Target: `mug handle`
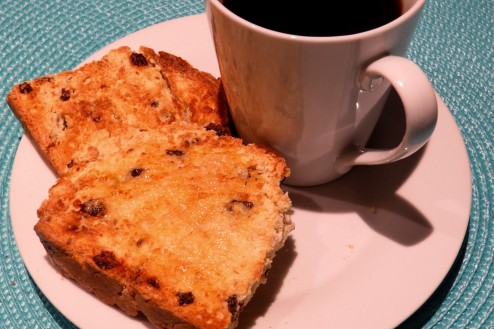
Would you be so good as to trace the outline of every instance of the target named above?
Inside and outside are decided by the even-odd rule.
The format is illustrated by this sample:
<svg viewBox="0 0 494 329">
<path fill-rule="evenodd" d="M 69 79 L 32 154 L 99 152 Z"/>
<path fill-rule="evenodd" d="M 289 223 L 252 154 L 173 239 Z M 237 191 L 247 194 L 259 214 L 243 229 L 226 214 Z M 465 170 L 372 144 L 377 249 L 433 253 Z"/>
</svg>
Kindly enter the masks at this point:
<svg viewBox="0 0 494 329">
<path fill-rule="evenodd" d="M 379 59 L 369 65 L 362 74 L 360 82 L 363 90 L 372 92 L 372 81 L 381 78 L 387 79 L 400 97 L 403 105 L 406 120 L 404 136 L 399 145 L 391 149 L 371 149 L 354 146 L 344 151 L 338 158 L 336 162 L 336 168 L 339 172 L 346 173 L 353 165 L 372 165 L 389 163 L 402 159 L 416 152 L 426 143 L 432 134 L 436 125 L 438 113 L 436 94 L 433 87 L 424 72 L 413 62 L 403 57 L 390 55 Z"/>
</svg>

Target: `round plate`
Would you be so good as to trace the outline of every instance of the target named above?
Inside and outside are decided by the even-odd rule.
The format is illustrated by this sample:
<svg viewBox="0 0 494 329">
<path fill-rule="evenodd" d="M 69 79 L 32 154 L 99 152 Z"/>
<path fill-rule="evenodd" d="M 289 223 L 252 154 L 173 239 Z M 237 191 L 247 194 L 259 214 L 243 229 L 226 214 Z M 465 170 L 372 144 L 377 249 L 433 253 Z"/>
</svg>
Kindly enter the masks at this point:
<svg viewBox="0 0 494 329">
<path fill-rule="evenodd" d="M 420 307 L 439 285 L 452 265 L 460 249 L 468 226 L 471 197 L 471 180 L 468 158 L 462 138 L 453 118 L 443 102 L 439 99 L 439 118 L 437 128 L 428 144 L 416 154 L 397 163 L 380 166 L 356 167 L 349 173 L 335 182 L 317 187 L 299 188 L 285 187 L 293 200 L 296 229 L 276 257 L 266 285 L 261 286 L 240 317 L 240 328 L 388 328 L 396 326 Z M 37 222 L 36 210 L 57 178 L 41 158 L 28 138 L 22 137 L 13 167 L 11 186 L 11 215 L 13 228 L 20 252 L 30 274 L 46 297 L 66 316 L 78 326 L 84 328 L 99 328 L 103 320 L 106 328 L 152 328 L 145 319 L 128 317 L 116 308 L 103 304 L 69 280 L 65 279 L 52 267 L 32 227 Z M 196 67 L 218 77 L 219 73 L 209 28 L 204 13 L 158 24 L 129 35 L 106 47 L 87 60 L 98 59 L 112 48 L 126 44 L 136 50 L 142 45 L 179 55 Z"/>
</svg>

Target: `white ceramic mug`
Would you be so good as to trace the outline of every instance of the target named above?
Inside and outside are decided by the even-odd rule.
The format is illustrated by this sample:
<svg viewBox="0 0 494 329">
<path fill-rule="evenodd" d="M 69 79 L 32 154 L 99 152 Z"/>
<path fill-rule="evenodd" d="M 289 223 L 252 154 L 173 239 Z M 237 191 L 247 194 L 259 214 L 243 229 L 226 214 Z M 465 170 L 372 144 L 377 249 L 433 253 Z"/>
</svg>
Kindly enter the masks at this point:
<svg viewBox="0 0 494 329">
<path fill-rule="evenodd" d="M 389 23 L 371 30 L 351 35 L 322 37 L 296 36 L 270 30 L 251 23 L 229 11 L 220 0 L 206 0 L 206 10 L 225 91 L 237 132 L 246 142 L 264 145 L 275 150 L 286 159 L 291 175 L 285 182 L 290 185 L 304 186 L 322 184 L 335 179 L 347 172 L 355 165 L 372 165 L 393 162 L 411 155 L 425 144 L 433 132 L 437 118 L 437 102 L 435 92 L 428 78 L 418 66 L 404 57 L 426 0 L 404 0 L 404 7 L 402 15 Z M 378 119 L 391 86 L 396 90 L 402 101 L 407 125 L 401 143 L 392 149 L 374 150 L 365 147 Z"/>
</svg>

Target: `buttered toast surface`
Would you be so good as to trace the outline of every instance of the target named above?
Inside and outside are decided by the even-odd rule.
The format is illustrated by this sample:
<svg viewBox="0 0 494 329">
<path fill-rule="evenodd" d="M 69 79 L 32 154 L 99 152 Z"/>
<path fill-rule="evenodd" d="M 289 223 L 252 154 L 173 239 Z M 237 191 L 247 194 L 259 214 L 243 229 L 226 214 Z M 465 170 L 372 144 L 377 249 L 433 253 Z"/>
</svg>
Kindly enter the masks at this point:
<svg viewBox="0 0 494 329">
<path fill-rule="evenodd" d="M 192 124 L 172 123 L 157 130 L 129 129 L 119 135 L 93 135 L 73 156 L 72 165 L 49 192 L 49 197 L 40 207 L 38 213 L 40 219 L 35 230 L 52 260 L 64 275 L 75 280 L 83 287 L 107 303 L 117 305 L 131 316 L 143 312 L 157 328 L 235 328 L 239 314 L 259 284 L 264 282 L 276 251 L 282 247 L 289 233 L 294 227 L 290 217 L 290 200 L 280 187 L 280 182 L 288 173 L 284 160 L 266 149 L 253 145 L 243 145 L 240 139 L 224 136 Z"/>
<path fill-rule="evenodd" d="M 164 52 L 156 52 L 150 48 L 142 47 L 136 52 L 128 47 L 121 47 L 110 51 L 100 60 L 86 64 L 77 69 L 41 77 L 15 85 L 7 96 L 7 102 L 43 156 L 51 165 L 58 175 L 62 175 L 71 164 L 72 156 L 79 146 L 92 135 L 103 129 L 111 135 L 123 134 L 129 127 L 155 129 L 173 122 L 193 123 L 216 131 L 220 134 L 229 134 L 229 126 L 227 106 L 222 89 L 221 81 L 208 73 L 197 70 L 180 57 Z"/>
<path fill-rule="evenodd" d="M 260 284 L 265 282 L 275 254 L 284 244 L 294 225 L 291 219 L 291 201 L 279 184 L 290 174 L 284 159 L 261 146 L 244 144 L 241 139 L 231 136 L 228 108 L 220 79 L 193 67 L 185 60 L 172 54 L 143 47 L 137 50 L 121 47 L 110 51 L 101 59 L 72 70 L 33 79 L 15 85 L 7 96 L 7 102 L 42 156 L 59 176 L 38 210 L 38 221 L 34 229 L 56 269 L 105 303 L 117 306 L 130 316 L 142 314 L 157 328 L 192 329 L 235 328 L 242 311 Z"/>
</svg>

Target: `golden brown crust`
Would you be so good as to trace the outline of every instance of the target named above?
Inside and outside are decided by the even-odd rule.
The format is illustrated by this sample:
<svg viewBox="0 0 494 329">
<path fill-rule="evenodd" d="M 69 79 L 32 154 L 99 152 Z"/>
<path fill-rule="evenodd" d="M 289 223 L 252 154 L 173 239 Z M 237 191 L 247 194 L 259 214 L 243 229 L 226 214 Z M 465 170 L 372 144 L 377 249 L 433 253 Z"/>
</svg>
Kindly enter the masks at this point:
<svg viewBox="0 0 494 329">
<path fill-rule="evenodd" d="M 70 164 L 72 156 L 80 144 L 97 131 L 104 130 L 111 135 L 117 135 L 132 127 L 147 129 L 155 129 L 173 122 L 188 122 L 229 134 L 226 102 L 222 94 L 220 80 L 213 77 L 208 73 L 197 70 L 181 58 L 162 52 L 158 55 L 152 49 L 143 47 L 136 53 L 126 46 L 111 51 L 100 60 L 89 63 L 77 69 L 34 79 L 14 86 L 7 96 L 7 102 L 22 124 L 26 132 L 33 138 L 41 153 L 61 176 Z"/>
<path fill-rule="evenodd" d="M 234 328 L 240 311 L 250 299 L 258 285 L 263 282 L 275 253 L 284 243 L 293 226 L 290 217 L 290 200 L 280 187 L 280 182 L 288 173 L 284 160 L 263 148 L 253 145 L 243 145 L 241 140 L 228 136 L 218 136 L 213 132 L 192 124 L 173 123 L 156 130 L 130 129 L 117 136 L 107 136 L 101 144 L 102 135 L 94 135 L 74 154 L 72 166 L 50 191 L 48 199 L 43 202 L 38 212 L 39 220 L 35 229 L 53 261 L 65 275 L 75 280 L 106 303 L 117 305 L 132 316 L 142 311 L 157 328 Z"/>
</svg>

